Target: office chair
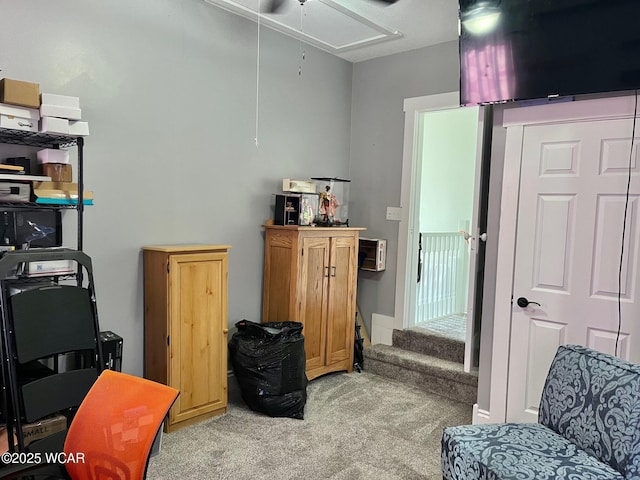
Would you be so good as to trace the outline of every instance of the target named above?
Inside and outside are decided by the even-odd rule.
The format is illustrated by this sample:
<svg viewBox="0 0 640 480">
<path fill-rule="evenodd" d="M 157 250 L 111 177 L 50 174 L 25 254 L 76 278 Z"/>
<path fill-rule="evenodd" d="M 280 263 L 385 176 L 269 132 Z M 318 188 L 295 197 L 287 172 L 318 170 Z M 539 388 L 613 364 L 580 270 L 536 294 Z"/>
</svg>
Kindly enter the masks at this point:
<svg viewBox="0 0 640 480">
<path fill-rule="evenodd" d="M 35 479 L 106 480 L 141 480 L 145 478 L 150 453 L 155 438 L 169 409 L 179 394 L 177 390 L 162 384 L 134 376 L 105 369 L 98 378 L 81 404 L 69 428 L 62 453 L 59 457 L 66 459 L 61 463 L 21 467 L 10 465 L 0 469 L 0 480 L 29 478 Z M 42 459 L 46 458 L 43 452 Z"/>
</svg>

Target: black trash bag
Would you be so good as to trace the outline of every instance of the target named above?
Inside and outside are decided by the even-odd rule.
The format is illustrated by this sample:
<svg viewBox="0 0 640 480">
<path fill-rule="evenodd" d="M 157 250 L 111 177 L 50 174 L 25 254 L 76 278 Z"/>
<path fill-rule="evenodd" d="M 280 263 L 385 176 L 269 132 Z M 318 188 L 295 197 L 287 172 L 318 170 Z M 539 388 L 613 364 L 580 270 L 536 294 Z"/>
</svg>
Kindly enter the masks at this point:
<svg viewBox="0 0 640 480">
<path fill-rule="evenodd" d="M 234 373 L 240 387 L 242 398 L 251 409 L 274 417 L 286 417 L 303 419 L 307 395 L 306 358 L 302 331 L 303 325 L 298 322 L 274 322 L 262 324 L 243 319 L 235 324 L 238 330 L 229 341 L 229 354 Z"/>
</svg>

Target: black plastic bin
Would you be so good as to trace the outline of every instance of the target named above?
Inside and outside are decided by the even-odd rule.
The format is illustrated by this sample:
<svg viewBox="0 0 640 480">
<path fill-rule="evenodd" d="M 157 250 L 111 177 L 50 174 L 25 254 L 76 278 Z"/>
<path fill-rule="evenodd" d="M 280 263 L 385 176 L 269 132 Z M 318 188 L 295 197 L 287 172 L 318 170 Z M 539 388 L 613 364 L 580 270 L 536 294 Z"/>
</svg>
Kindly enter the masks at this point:
<svg viewBox="0 0 640 480">
<path fill-rule="evenodd" d="M 243 319 L 235 324 L 238 331 L 233 335 L 229 343 L 229 354 L 235 376 L 240 387 L 242 398 L 251 409 L 274 417 L 286 417 L 303 419 L 306 400 L 306 359 L 302 331 L 303 325 L 298 322 L 272 322 L 262 324 Z"/>
</svg>

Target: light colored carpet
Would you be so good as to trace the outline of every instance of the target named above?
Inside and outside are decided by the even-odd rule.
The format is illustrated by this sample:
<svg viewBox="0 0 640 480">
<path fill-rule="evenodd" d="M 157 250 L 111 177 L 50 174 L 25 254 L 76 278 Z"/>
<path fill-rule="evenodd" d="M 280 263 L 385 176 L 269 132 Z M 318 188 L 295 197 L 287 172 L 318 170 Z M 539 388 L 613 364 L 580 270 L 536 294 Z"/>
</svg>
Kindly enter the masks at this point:
<svg viewBox="0 0 640 480">
<path fill-rule="evenodd" d="M 466 338 L 467 319 L 466 314 L 453 314 L 442 317 L 431 319 L 421 323 L 415 327 L 421 328 L 464 342 Z"/>
<path fill-rule="evenodd" d="M 309 383 L 304 420 L 273 418 L 249 410 L 237 393 L 236 385 L 230 385 L 229 409 L 226 414 L 163 436 L 161 454 L 151 459 L 147 476 L 149 480 L 198 479 L 220 479 L 249 480 L 260 479 L 315 480 L 324 479 L 345 480 L 440 479 L 440 439 L 444 426 L 471 423 L 471 407 L 364 371 L 360 373 L 341 373 L 324 376 Z"/>
</svg>

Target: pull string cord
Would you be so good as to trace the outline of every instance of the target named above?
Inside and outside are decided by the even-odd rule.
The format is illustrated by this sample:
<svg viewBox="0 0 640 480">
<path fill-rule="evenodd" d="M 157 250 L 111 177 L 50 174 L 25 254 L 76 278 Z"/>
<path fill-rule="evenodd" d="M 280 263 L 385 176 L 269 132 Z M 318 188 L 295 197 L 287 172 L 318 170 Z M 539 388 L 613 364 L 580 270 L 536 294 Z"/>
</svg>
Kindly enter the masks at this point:
<svg viewBox="0 0 640 480">
<path fill-rule="evenodd" d="M 636 126 L 636 120 L 638 105 L 638 90 L 635 90 L 635 97 L 633 121 L 630 152 L 629 156 L 628 171 L 624 210 L 620 259 L 618 277 L 618 294 L 617 298 L 618 314 L 618 326 L 615 345 L 615 355 L 619 356 L 619 343 L 621 332 L 622 315 L 621 308 L 621 298 L 622 280 L 623 262 L 626 231 L 627 216 L 630 194 L 630 187 L 632 175 L 632 165 Z"/>
<path fill-rule="evenodd" d="M 301 6 L 300 11 L 300 29 L 301 37 L 299 43 L 299 51 L 298 56 L 300 60 L 299 65 L 298 71 L 298 75 L 301 76 L 302 74 L 302 63 L 305 59 L 306 53 L 302 48 L 303 41 L 302 40 L 302 35 L 304 35 L 303 23 L 303 19 L 306 15 L 306 9 L 305 4 L 306 0 L 301 0 L 300 3 Z"/>
<path fill-rule="evenodd" d="M 261 0 L 258 0 L 257 34 L 257 45 L 256 68 L 256 96 L 255 119 L 255 133 L 254 142 L 257 149 L 259 145 L 258 137 L 259 139 L 259 97 L 260 75 L 260 43 L 261 21 Z"/>
</svg>

